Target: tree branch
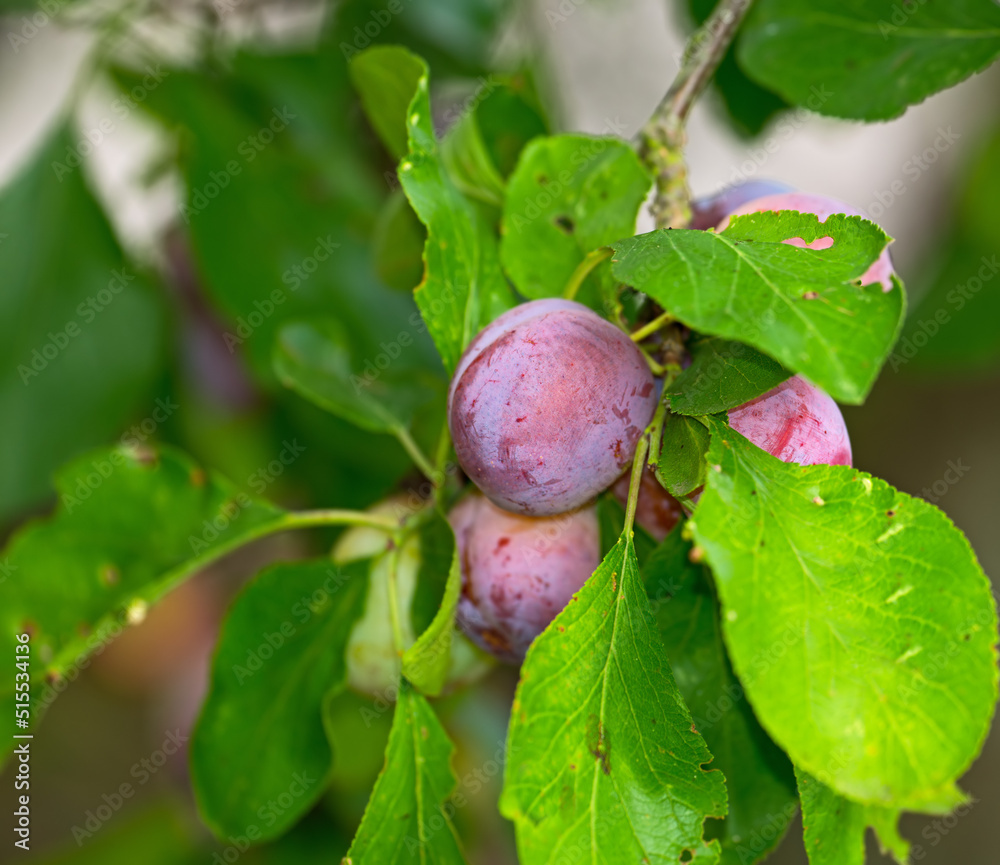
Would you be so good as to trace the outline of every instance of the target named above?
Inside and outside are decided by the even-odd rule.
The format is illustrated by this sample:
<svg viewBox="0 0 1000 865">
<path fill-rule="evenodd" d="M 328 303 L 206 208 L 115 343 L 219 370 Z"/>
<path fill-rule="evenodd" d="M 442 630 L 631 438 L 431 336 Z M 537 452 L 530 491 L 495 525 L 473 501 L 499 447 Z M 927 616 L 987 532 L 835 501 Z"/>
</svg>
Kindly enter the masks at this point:
<svg viewBox="0 0 1000 865">
<path fill-rule="evenodd" d="M 708 84 L 750 7 L 753 0 L 720 0 L 710 17 L 690 38 L 685 48 L 680 71 L 661 102 L 639 134 L 638 148 L 640 157 L 653 170 L 657 189 L 652 210 L 658 228 L 685 228 L 691 219 L 690 196 L 683 153 L 686 141 L 685 124 L 693 104 Z"/>
</svg>

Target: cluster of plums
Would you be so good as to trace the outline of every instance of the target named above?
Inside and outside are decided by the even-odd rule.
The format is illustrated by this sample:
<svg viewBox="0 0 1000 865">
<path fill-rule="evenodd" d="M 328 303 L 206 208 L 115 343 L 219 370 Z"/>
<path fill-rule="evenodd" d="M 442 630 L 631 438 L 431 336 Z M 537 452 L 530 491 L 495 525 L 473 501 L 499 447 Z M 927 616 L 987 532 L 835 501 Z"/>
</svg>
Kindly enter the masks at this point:
<svg viewBox="0 0 1000 865">
<path fill-rule="evenodd" d="M 525 302 L 491 322 L 470 344 L 453 375 L 448 400 L 448 419 L 458 461 L 476 488 L 466 493 L 449 515 L 461 558 L 462 590 L 457 616 L 459 627 L 475 643 L 504 662 L 520 663 L 530 645 L 581 587 L 600 563 L 601 550 L 595 498 L 609 488 L 623 501 L 628 492 L 629 468 L 639 439 L 652 417 L 661 391 L 644 356 L 625 332 L 580 304 L 559 298 Z M 797 375 L 761 396 L 728 412 L 731 427 L 780 460 L 805 464 L 851 464 L 851 448 L 842 415 L 830 397 Z M 723 229 L 733 215 L 772 210 L 815 212 L 822 220 L 835 213 L 860 214 L 840 202 L 753 182 L 695 204 L 693 227 Z M 636 520 L 654 539 L 663 539 L 681 517 L 682 507 L 647 470 L 640 487 Z M 864 284 L 878 282 L 891 289 L 891 264 L 885 252 L 863 277 Z"/>
</svg>

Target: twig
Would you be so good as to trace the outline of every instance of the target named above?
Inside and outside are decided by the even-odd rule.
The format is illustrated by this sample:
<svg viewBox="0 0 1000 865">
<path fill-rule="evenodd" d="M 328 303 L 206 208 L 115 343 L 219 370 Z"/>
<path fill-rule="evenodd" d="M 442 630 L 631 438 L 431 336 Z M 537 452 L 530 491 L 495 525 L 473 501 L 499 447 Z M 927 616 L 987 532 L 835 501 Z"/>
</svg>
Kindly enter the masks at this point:
<svg viewBox="0 0 1000 865">
<path fill-rule="evenodd" d="M 685 123 L 695 101 L 704 90 L 733 39 L 753 0 L 720 0 L 710 17 L 690 38 L 685 48 L 680 71 L 661 102 L 639 134 L 638 147 L 640 156 L 654 173 L 657 191 L 651 208 L 658 228 L 684 228 L 691 220 L 690 195 L 683 153 L 686 138 Z"/>
</svg>

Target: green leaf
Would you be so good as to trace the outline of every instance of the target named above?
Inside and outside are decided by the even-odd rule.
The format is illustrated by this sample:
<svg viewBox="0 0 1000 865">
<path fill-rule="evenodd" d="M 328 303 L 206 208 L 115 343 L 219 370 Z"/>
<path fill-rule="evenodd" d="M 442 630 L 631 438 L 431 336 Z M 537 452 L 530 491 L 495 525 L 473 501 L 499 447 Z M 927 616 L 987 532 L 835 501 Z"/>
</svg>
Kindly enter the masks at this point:
<svg viewBox="0 0 1000 865">
<path fill-rule="evenodd" d="M 426 65 L 416 55 L 393 46 L 376 46 L 353 57 L 349 65 L 351 80 L 360 97 L 367 116 L 391 155 L 398 161 L 408 151 L 406 117 L 414 93 L 421 78 L 426 76 Z"/>
<path fill-rule="evenodd" d="M 455 778 L 450 765 L 454 748 L 428 702 L 403 678 L 399 691 L 393 723 L 387 747 L 385 765 L 377 781 L 357 834 L 343 862 L 347 865 L 461 865 L 465 862 L 457 834 L 444 806 L 454 790 Z"/>
<path fill-rule="evenodd" d="M 562 862 L 716 862 L 720 845 L 703 840 L 704 819 L 726 814 L 726 795 L 723 774 L 703 767 L 712 759 L 677 689 L 643 589 L 631 540 L 624 535 L 584 586 L 529 649 L 512 709 L 501 812 L 514 821 L 522 865 Z"/>
<path fill-rule="evenodd" d="M 229 351 L 247 356 L 257 377 L 268 386 L 275 386 L 271 357 L 275 336 L 285 321 L 330 317 L 340 320 L 365 358 L 379 354 L 379 343 L 405 330 L 414 336 L 413 358 L 421 357 L 426 366 L 436 362 L 431 341 L 420 336 L 412 298 L 381 284 L 374 271 L 369 237 L 387 191 L 381 171 L 376 167 L 349 82 L 347 65 L 339 46 L 325 37 L 315 48 L 299 53 L 257 53 L 245 48 L 207 72 L 164 67 L 161 80 L 140 106 L 162 118 L 171 133 L 179 130 L 180 169 L 188 191 L 180 215 L 191 238 L 192 256 L 201 285 L 227 321 L 223 338 Z M 115 72 L 124 89 L 142 85 L 142 74 Z"/>
<path fill-rule="evenodd" d="M 946 3 L 900 3 L 896 0 L 763 0 L 752 10 L 739 44 L 738 55 L 742 67 L 756 80 L 792 102 L 832 116 L 873 121 L 898 117 L 907 107 L 956 84 L 990 65 L 1000 53 L 1000 8 L 994 3 L 977 0 L 952 0 Z"/>
<path fill-rule="evenodd" d="M 312 324 L 292 323 L 282 328 L 275 349 L 274 359 L 275 371 L 282 383 L 328 411 L 372 432 L 396 433 L 407 428 L 415 412 L 441 394 L 441 383 L 420 370 L 409 369 L 383 351 L 386 363 L 358 359 L 345 328 L 335 319 L 325 319 Z M 409 339 L 397 344 L 399 355 L 413 344 Z"/>
<path fill-rule="evenodd" d="M 130 865 L 140 859 L 146 865 L 196 865 L 204 860 L 204 850 L 199 848 L 193 835 L 189 814 L 185 806 L 168 798 L 159 798 L 138 813 L 130 811 L 118 817 L 112 825 L 103 825 L 94 833 L 79 826 L 74 827 L 74 836 L 78 843 L 65 852 L 44 859 L 45 865 Z"/>
<path fill-rule="evenodd" d="M 705 458 L 709 445 L 709 434 L 704 424 L 695 419 L 670 412 L 665 416 L 662 437 L 662 445 L 657 467 L 657 478 L 673 496 L 686 496 L 704 485 L 706 469 Z"/>
<path fill-rule="evenodd" d="M 909 844 L 900 837 L 896 827 L 900 812 L 871 805 L 864 805 L 844 798 L 807 773 L 797 769 L 796 774 L 803 815 L 805 848 L 811 865 L 865 865 L 865 831 L 868 826 L 875 828 L 884 851 L 891 850 L 896 861 L 904 865 L 908 862 Z"/>
<path fill-rule="evenodd" d="M 689 524 L 714 573 L 722 605 L 726 639 L 733 665 L 764 728 L 802 769 L 820 777 L 837 792 L 856 800 L 891 808 L 940 812 L 963 801 L 955 782 L 980 751 L 997 701 L 996 612 L 989 584 L 964 536 L 941 511 L 851 467 L 785 465 L 715 419 L 708 419 L 712 433 L 707 487 Z"/>
<path fill-rule="evenodd" d="M 428 77 L 425 64 L 403 48 L 394 47 L 379 50 L 380 63 L 398 66 L 416 61 L 423 65 L 423 73 L 416 82 L 406 117 L 409 150 L 399 167 L 400 180 L 414 210 L 428 232 L 424 255 L 425 266 L 424 279 L 415 292 L 415 298 L 448 372 L 453 371 L 461 353 L 475 334 L 502 312 L 514 305 L 515 300 L 500 269 L 496 241 L 484 213 L 458 190 L 448 173 L 435 138 L 428 92 Z"/>
<path fill-rule="evenodd" d="M 741 342 L 713 337 L 701 337 L 694 340 L 690 348 L 692 356 L 692 364 L 678 376 L 668 390 L 671 411 L 682 415 L 704 415 L 713 414 L 739 406 L 767 392 L 789 377 L 790 373 L 770 357 Z"/>
<path fill-rule="evenodd" d="M 429 627 L 440 609 L 442 601 L 447 591 L 448 581 L 455 553 L 455 541 L 454 534 L 446 518 L 436 510 L 432 516 L 420 529 L 420 563 L 410 609 L 410 615 L 414 632 L 420 634 Z"/>
<path fill-rule="evenodd" d="M 481 132 L 476 112 L 472 111 L 460 116 L 446 134 L 441 143 L 441 156 L 447 171 L 456 187 L 465 195 L 495 207 L 502 207 L 505 191 L 505 182 L 494 162 Z"/>
<path fill-rule="evenodd" d="M 536 139 L 527 145 L 509 182 L 502 223 L 501 261 L 520 292 L 530 298 L 561 296 L 573 273 L 588 253 L 634 233 L 638 212 L 652 181 L 631 147 L 619 140 L 578 135 L 564 135 Z M 600 278 L 602 294 L 589 296 L 596 303 L 610 294 L 613 283 L 605 267 Z"/>
<path fill-rule="evenodd" d="M 730 808 L 723 822 L 709 821 L 706 837 L 719 839 L 722 850 L 720 865 L 748 865 L 763 858 L 780 842 L 798 809 L 793 771 L 789 760 L 760 727 L 731 668 L 724 646 L 718 605 L 704 567 L 690 562 L 691 544 L 682 540 L 680 524 L 661 544 L 642 569 L 677 685 L 693 716 L 695 725 L 713 754 L 713 765 L 725 774 Z"/>
<path fill-rule="evenodd" d="M 402 660 L 402 674 L 421 692 L 431 695 L 439 695 L 445 684 L 451 664 L 454 621 L 461 588 L 461 573 L 459 556 L 453 533 L 442 516 L 436 514 L 434 522 L 444 522 L 444 526 L 431 530 L 430 538 L 425 530 L 420 543 L 430 540 L 433 555 L 422 563 L 414 596 L 417 614 L 416 619 L 426 619 L 426 596 L 422 593 L 440 591 L 437 610 L 430 622 L 404 654 Z M 445 558 L 442 548 L 449 549 L 442 537 L 444 527 L 450 536 L 450 552 Z M 429 572 L 429 568 L 439 568 L 448 562 L 446 571 Z"/>
<path fill-rule="evenodd" d="M 164 344 L 163 303 L 125 257 L 102 210 L 87 187 L 83 168 L 67 166 L 67 155 L 75 152 L 79 141 L 69 128 L 62 125 L 0 194 L 0 271 L 4 275 L 0 298 L 0 478 L 0 525 L 30 506 L 41 504 L 50 492 L 50 477 L 55 468 L 82 451 L 120 437 L 129 420 L 162 413 L 151 389 L 161 367 Z"/>
<path fill-rule="evenodd" d="M 332 38 L 336 41 L 338 52 L 346 58 L 353 57 L 370 44 L 404 45 L 428 61 L 435 73 L 450 78 L 472 78 L 490 72 L 497 35 L 513 5 L 512 0 L 407 0 L 398 4 L 380 0 L 341 0 L 330 18 L 333 24 Z"/>
<path fill-rule="evenodd" d="M 737 217 L 722 234 L 695 230 L 658 230 L 613 244 L 616 253 L 612 270 L 617 278 L 648 294 L 680 321 L 704 334 L 742 341 L 772 356 L 791 371 L 800 372 L 841 402 L 859 403 L 866 397 L 899 331 L 905 304 L 901 285 L 886 293 L 878 283 L 863 287 L 856 283 L 889 241 L 880 228 L 862 218 L 834 215 L 821 223 L 815 215 L 786 211 Z M 803 249 L 781 242 L 796 237 L 807 243 L 830 236 L 835 243 L 827 249 Z"/>
<path fill-rule="evenodd" d="M 491 160 L 505 181 L 514 170 L 521 153 L 528 142 L 534 138 L 548 133 L 548 125 L 531 77 L 526 71 L 503 78 L 503 86 L 492 91 L 484 101 L 476 107 L 475 112 L 480 133 Z"/>
<path fill-rule="evenodd" d="M 212 666 L 210 689 L 191 739 L 192 783 L 202 818 L 220 839 L 246 834 L 247 826 L 258 825 L 258 842 L 282 835 L 312 806 L 324 790 L 334 757 L 323 726 L 322 709 L 324 700 L 344 687 L 346 676 L 345 648 L 353 626 L 361 614 L 367 586 L 367 563 L 359 562 L 338 570 L 325 560 L 277 564 L 260 573 L 238 596 L 224 622 Z M 274 800 L 291 799 L 291 805 L 274 807 Z"/>
<path fill-rule="evenodd" d="M 372 240 L 376 271 L 380 279 L 394 289 L 409 293 L 419 284 L 423 274 L 423 251 L 426 233 L 400 188 L 388 198 L 376 224 Z"/>
<path fill-rule="evenodd" d="M 50 679 L 76 674 L 89 655 L 119 634 L 128 621 L 140 620 L 147 606 L 220 554 L 281 526 L 286 512 L 248 495 L 223 478 L 210 475 L 190 459 L 168 448 L 158 451 L 122 448 L 92 453 L 64 467 L 55 480 L 61 504 L 52 517 L 28 523 L 16 533 L 0 556 L 12 575 L 0 584 L 0 617 L 4 646 L 12 656 L 15 634 L 30 629 L 39 671 Z M 39 679 L 33 696 L 41 709 L 58 693 Z"/>
</svg>

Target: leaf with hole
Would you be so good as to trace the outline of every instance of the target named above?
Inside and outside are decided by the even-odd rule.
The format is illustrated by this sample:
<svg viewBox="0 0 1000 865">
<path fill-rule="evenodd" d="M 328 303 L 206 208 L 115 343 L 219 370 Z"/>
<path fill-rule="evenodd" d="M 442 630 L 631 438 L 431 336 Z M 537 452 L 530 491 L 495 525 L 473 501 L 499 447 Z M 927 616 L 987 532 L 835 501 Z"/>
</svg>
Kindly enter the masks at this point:
<svg viewBox="0 0 1000 865">
<path fill-rule="evenodd" d="M 801 770 L 818 775 L 838 794 L 880 807 L 940 813 L 964 800 L 955 783 L 981 749 L 997 702 L 997 617 L 990 586 L 964 536 L 939 509 L 847 466 L 801 466 L 778 461 L 712 417 L 706 488 L 689 525 L 713 572 L 722 604 L 724 632 L 732 663 L 762 725 Z"/>
</svg>

